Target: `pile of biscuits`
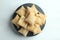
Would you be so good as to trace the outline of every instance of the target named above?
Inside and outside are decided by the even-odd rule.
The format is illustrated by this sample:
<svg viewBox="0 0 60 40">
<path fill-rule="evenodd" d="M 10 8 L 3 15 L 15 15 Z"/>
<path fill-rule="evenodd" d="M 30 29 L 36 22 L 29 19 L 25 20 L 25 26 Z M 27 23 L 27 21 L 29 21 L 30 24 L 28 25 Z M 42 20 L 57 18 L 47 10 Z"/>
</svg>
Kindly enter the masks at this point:
<svg viewBox="0 0 60 40">
<path fill-rule="evenodd" d="M 34 35 L 40 33 L 41 31 L 41 30 L 40 26 L 44 24 L 46 19 L 46 16 L 40 12 L 36 9 L 35 5 L 30 6 L 32 7 L 27 6 L 27 8 L 24 8 L 24 6 L 21 6 L 21 8 L 18 8 L 20 9 L 16 11 L 16 16 L 15 16 L 13 20 L 12 18 L 12 23 L 16 25 L 17 29 L 18 28 L 21 26 L 22 27 L 19 31 L 18 29 L 18 32 L 25 36 L 27 36 L 27 35 L 29 31 L 33 32 Z"/>
</svg>

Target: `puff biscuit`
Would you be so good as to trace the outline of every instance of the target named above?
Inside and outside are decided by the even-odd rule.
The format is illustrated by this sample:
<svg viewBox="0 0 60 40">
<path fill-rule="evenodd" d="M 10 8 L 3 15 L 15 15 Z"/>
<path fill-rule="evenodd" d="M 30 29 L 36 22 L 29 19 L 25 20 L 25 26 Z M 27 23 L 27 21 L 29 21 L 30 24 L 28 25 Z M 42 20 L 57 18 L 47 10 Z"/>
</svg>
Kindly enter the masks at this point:
<svg viewBox="0 0 60 40">
<path fill-rule="evenodd" d="M 34 25 L 35 19 L 35 17 L 33 13 L 28 14 L 30 15 L 24 20 L 27 22 L 32 25 Z"/>
<path fill-rule="evenodd" d="M 20 32 L 22 35 L 27 36 L 28 32 L 29 31 L 23 28 L 22 27 L 20 30 L 17 31 Z"/>
<path fill-rule="evenodd" d="M 25 8 L 23 6 L 18 10 L 15 12 L 21 16 L 24 16 L 25 14 Z"/>
<path fill-rule="evenodd" d="M 24 28 L 28 27 L 27 26 L 27 23 L 24 21 L 25 17 L 23 16 L 21 16 L 21 17 L 17 23 L 19 25 L 23 27 Z"/>
<path fill-rule="evenodd" d="M 17 26 L 18 29 L 19 27 L 19 25 L 17 23 L 19 19 L 19 16 L 17 14 L 14 19 L 13 18 L 11 22 Z"/>
</svg>

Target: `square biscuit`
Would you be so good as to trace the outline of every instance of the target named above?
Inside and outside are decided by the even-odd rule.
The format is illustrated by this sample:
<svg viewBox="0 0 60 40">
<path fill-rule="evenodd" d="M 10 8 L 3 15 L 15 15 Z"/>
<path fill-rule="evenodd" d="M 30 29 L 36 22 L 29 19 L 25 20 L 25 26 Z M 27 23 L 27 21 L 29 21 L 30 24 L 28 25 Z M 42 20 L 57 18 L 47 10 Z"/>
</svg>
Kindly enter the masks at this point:
<svg viewBox="0 0 60 40">
<path fill-rule="evenodd" d="M 27 35 L 29 31 L 23 28 L 22 27 L 19 31 L 18 29 L 18 32 L 25 36 L 27 36 Z"/>
<path fill-rule="evenodd" d="M 29 16 L 24 20 L 27 22 L 31 25 L 34 25 L 35 22 L 35 18 L 36 19 L 34 14 L 32 13 L 34 12 L 30 13 Z"/>
<path fill-rule="evenodd" d="M 21 8 L 18 8 L 20 9 L 15 12 L 21 16 L 24 16 L 25 14 L 25 9 L 22 5 Z"/>
<path fill-rule="evenodd" d="M 24 28 L 28 27 L 27 26 L 27 23 L 24 21 L 25 17 L 23 16 L 21 16 L 21 17 L 17 23 L 19 25 Z"/>
<path fill-rule="evenodd" d="M 18 29 L 19 27 L 19 25 L 17 23 L 20 17 L 17 15 L 16 15 L 14 19 L 11 20 L 11 22 L 17 26 Z"/>
</svg>

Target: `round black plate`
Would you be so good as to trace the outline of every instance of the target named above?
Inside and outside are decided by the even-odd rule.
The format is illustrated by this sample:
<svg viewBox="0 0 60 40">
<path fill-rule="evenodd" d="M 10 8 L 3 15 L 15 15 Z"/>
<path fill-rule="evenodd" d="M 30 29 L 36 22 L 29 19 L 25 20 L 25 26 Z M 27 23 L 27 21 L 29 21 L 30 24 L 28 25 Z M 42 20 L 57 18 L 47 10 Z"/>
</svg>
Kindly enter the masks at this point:
<svg viewBox="0 0 60 40">
<path fill-rule="evenodd" d="M 16 15 L 16 11 L 19 10 L 20 7 L 23 6 L 26 8 L 27 6 L 31 7 L 33 4 L 34 3 L 28 3 L 24 4 L 18 7 L 14 13 L 12 17 L 12 20 Z M 45 15 L 43 11 L 38 5 L 34 4 L 37 9 L 38 11 Z M 36 36 L 34 35 L 33 34 L 33 33 L 29 31 L 27 35 L 28 36 Z M 46 22 L 40 27 L 41 29 L 42 31 L 44 27 Z M 17 30 L 21 29 L 21 25 L 19 29 L 13 24 L 16 30 L 19 31 Z M 21 33 L 20 32 L 20 34 L 21 34 Z M 37 35 L 37 34 L 36 33 L 36 35 Z"/>
</svg>

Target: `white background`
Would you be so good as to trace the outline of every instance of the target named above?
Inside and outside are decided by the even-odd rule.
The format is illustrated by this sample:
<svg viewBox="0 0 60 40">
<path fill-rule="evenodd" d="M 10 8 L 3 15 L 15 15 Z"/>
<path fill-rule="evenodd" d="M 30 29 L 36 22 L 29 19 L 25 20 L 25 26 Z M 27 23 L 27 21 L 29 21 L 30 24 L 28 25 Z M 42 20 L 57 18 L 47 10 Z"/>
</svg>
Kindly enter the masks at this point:
<svg viewBox="0 0 60 40">
<path fill-rule="evenodd" d="M 60 0 L 0 0 L 0 40 L 60 40 Z M 47 16 L 46 23 L 44 30 L 38 35 L 33 37 L 24 37 L 15 33 L 11 27 L 9 23 L 11 17 L 13 13 L 20 5 L 24 4 L 25 3 L 34 3 L 38 5 L 42 8 L 46 15 Z"/>
</svg>

